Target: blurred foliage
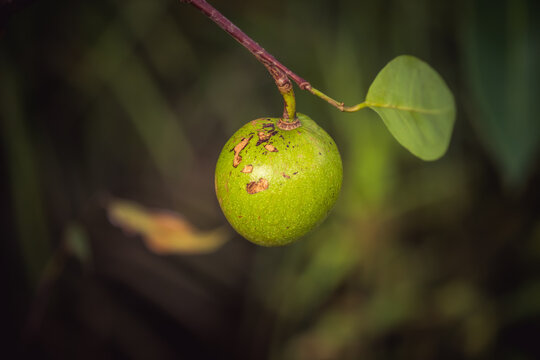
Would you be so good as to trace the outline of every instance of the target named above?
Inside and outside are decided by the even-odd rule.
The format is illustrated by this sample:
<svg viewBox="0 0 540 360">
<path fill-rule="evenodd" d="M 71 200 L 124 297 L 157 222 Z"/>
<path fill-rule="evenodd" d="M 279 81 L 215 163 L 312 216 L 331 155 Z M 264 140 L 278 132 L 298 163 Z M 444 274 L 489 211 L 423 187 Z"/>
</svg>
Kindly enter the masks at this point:
<svg viewBox="0 0 540 360">
<path fill-rule="evenodd" d="M 2 255 L 3 277 L 7 286 L 4 325 L 9 328 L 9 348 L 19 352 L 20 357 L 71 358 L 322 359 L 540 359 L 537 339 L 540 329 L 540 225 L 538 91 L 539 1 L 322 0 L 212 1 L 215 6 L 285 64 L 326 93 L 351 105 L 361 101 L 378 71 L 398 54 L 411 54 L 426 61 L 441 74 L 457 98 L 458 116 L 448 155 L 433 163 L 421 162 L 398 145 L 372 110 L 345 115 L 304 91 L 296 90 L 299 110 L 311 116 L 336 139 L 345 163 L 342 195 L 328 220 L 303 240 L 284 248 L 258 248 L 237 235 L 213 253 L 161 256 L 147 249 L 144 236 L 130 237 L 107 220 L 110 198 L 130 198 L 138 204 L 183 214 L 181 225 L 204 233 L 227 225 L 214 195 L 213 171 L 220 149 L 234 131 L 249 120 L 282 113 L 281 98 L 265 69 L 235 42 L 193 8 L 176 2 L 142 0 L 77 2 L 35 2 L 14 12 L 0 36 L 0 95 L 2 192 L 5 227 Z M 135 206 L 135 214 L 149 216 L 148 209 Z"/>
<path fill-rule="evenodd" d="M 535 159 L 539 152 L 540 112 L 535 103 L 540 91 L 540 71 L 537 65 L 540 61 L 540 28 L 538 24 L 538 17 L 534 18 L 530 14 L 538 14 L 539 5 L 522 0 L 516 1 L 498 1 L 494 3 L 490 1 L 479 1 L 467 4 L 468 11 L 462 31 L 462 41 L 465 70 L 470 87 L 471 95 L 476 105 L 467 108 L 482 140 L 500 168 L 504 178 L 511 185 L 519 186 L 526 180 L 535 163 Z"/>
<path fill-rule="evenodd" d="M 170 212 L 155 210 L 148 210 L 135 203 L 121 200 L 112 200 L 107 208 L 109 220 L 114 224 L 128 233 L 142 235 L 147 247 L 152 251 L 158 254 L 202 254 L 215 251 L 225 243 L 229 239 L 228 232 L 221 228 L 212 231 L 202 232 L 196 229 L 180 215 Z"/>
</svg>

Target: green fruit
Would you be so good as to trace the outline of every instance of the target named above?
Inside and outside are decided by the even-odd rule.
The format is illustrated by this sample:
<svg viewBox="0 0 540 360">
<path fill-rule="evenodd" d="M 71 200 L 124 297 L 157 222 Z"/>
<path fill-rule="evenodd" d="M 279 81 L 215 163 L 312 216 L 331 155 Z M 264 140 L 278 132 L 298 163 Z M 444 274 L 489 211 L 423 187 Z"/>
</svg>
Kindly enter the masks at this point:
<svg viewBox="0 0 540 360">
<path fill-rule="evenodd" d="M 253 120 L 242 127 L 231 137 L 222 150 L 217 163 L 215 177 L 215 185 L 217 197 L 225 216 L 236 231 L 253 243 L 265 246 L 280 246 L 293 242 L 304 235 L 324 220 L 333 206 L 340 192 L 342 181 L 342 162 L 336 144 L 328 134 L 306 115 L 298 114 L 300 127 L 290 130 L 283 130 L 278 127 L 279 118 L 264 118 Z"/>
</svg>

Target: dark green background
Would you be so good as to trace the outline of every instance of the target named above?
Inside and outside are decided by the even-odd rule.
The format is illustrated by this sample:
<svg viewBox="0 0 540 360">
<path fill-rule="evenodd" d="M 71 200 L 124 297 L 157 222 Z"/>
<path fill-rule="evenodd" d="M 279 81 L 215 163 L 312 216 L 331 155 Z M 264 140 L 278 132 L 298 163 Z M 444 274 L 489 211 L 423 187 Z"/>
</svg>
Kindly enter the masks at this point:
<svg viewBox="0 0 540 360">
<path fill-rule="evenodd" d="M 8 331 L 2 353 L 34 358 L 225 359 L 540 359 L 540 223 L 539 8 L 538 1 L 324 0 L 213 1 L 215 6 L 286 65 L 326 93 L 351 105 L 362 101 L 377 72 L 396 55 L 410 54 L 425 60 L 442 75 L 455 95 L 458 113 L 449 152 L 439 161 L 426 164 L 400 147 L 371 109 L 347 115 L 297 88 L 298 110 L 311 116 L 335 138 L 344 160 L 344 188 L 333 213 L 322 226 L 294 246 L 272 249 L 256 247 L 238 236 L 211 255 L 154 255 L 138 239 L 109 224 L 105 211 L 106 202 L 115 197 L 133 200 L 145 206 L 177 211 L 202 230 L 226 224 L 214 195 L 213 172 L 219 151 L 230 135 L 250 119 L 281 115 L 282 101 L 266 71 L 250 54 L 194 9 L 177 1 L 39 1 L 26 2 L 8 17 L 13 7 L 2 4 L 0 46 L 0 104 L 2 245 L 3 325 Z"/>
</svg>

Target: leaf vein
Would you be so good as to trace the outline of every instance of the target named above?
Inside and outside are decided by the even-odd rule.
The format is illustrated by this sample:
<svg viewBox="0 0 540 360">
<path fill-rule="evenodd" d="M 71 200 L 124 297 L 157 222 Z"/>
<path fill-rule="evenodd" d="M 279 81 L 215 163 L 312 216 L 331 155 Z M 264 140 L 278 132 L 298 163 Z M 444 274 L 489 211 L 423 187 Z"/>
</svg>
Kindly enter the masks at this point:
<svg viewBox="0 0 540 360">
<path fill-rule="evenodd" d="M 430 114 L 435 115 L 440 114 L 451 111 L 452 107 L 445 108 L 439 109 L 427 109 L 411 107 L 401 105 L 369 102 L 366 101 L 365 104 L 370 107 L 377 107 L 384 108 L 393 109 L 411 112 L 415 112 L 425 114 Z"/>
</svg>

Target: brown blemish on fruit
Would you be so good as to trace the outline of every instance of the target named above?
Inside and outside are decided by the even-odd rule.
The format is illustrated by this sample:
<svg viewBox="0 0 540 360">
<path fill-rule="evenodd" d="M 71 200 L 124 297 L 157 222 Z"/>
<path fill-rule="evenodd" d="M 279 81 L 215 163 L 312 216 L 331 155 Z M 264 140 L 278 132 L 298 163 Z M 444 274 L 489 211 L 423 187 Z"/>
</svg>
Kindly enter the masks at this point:
<svg viewBox="0 0 540 360">
<path fill-rule="evenodd" d="M 264 146 L 266 150 L 268 150 L 270 152 L 278 152 L 278 149 L 274 146 L 270 144 L 268 144 Z"/>
<path fill-rule="evenodd" d="M 253 169 L 253 166 L 251 165 L 247 165 L 240 171 L 243 173 L 251 173 Z"/>
<path fill-rule="evenodd" d="M 253 181 L 247 184 L 246 191 L 250 194 L 254 194 L 265 190 L 268 189 L 269 184 L 267 180 L 263 178 L 260 178 L 257 182 Z"/>
<path fill-rule="evenodd" d="M 233 167 L 237 167 L 242 160 L 242 157 L 239 155 L 241 151 L 245 148 L 253 136 L 253 135 L 248 138 L 242 138 L 242 140 L 235 146 L 233 150 L 234 152 Z"/>
<path fill-rule="evenodd" d="M 287 179 L 290 179 L 290 176 L 284 173 L 282 173 L 282 176 Z"/>
<path fill-rule="evenodd" d="M 256 146 L 259 146 L 261 143 L 266 142 L 273 136 L 277 134 L 279 132 L 274 130 L 274 124 L 263 124 L 263 129 L 260 129 L 257 134 L 259 139 L 258 140 Z M 265 132 L 263 131 L 265 127 L 271 127 Z"/>
<path fill-rule="evenodd" d="M 258 134 L 259 139 L 258 144 L 260 144 L 260 143 L 268 140 L 272 135 L 271 133 L 267 133 L 263 131 L 259 131 Z"/>
</svg>

